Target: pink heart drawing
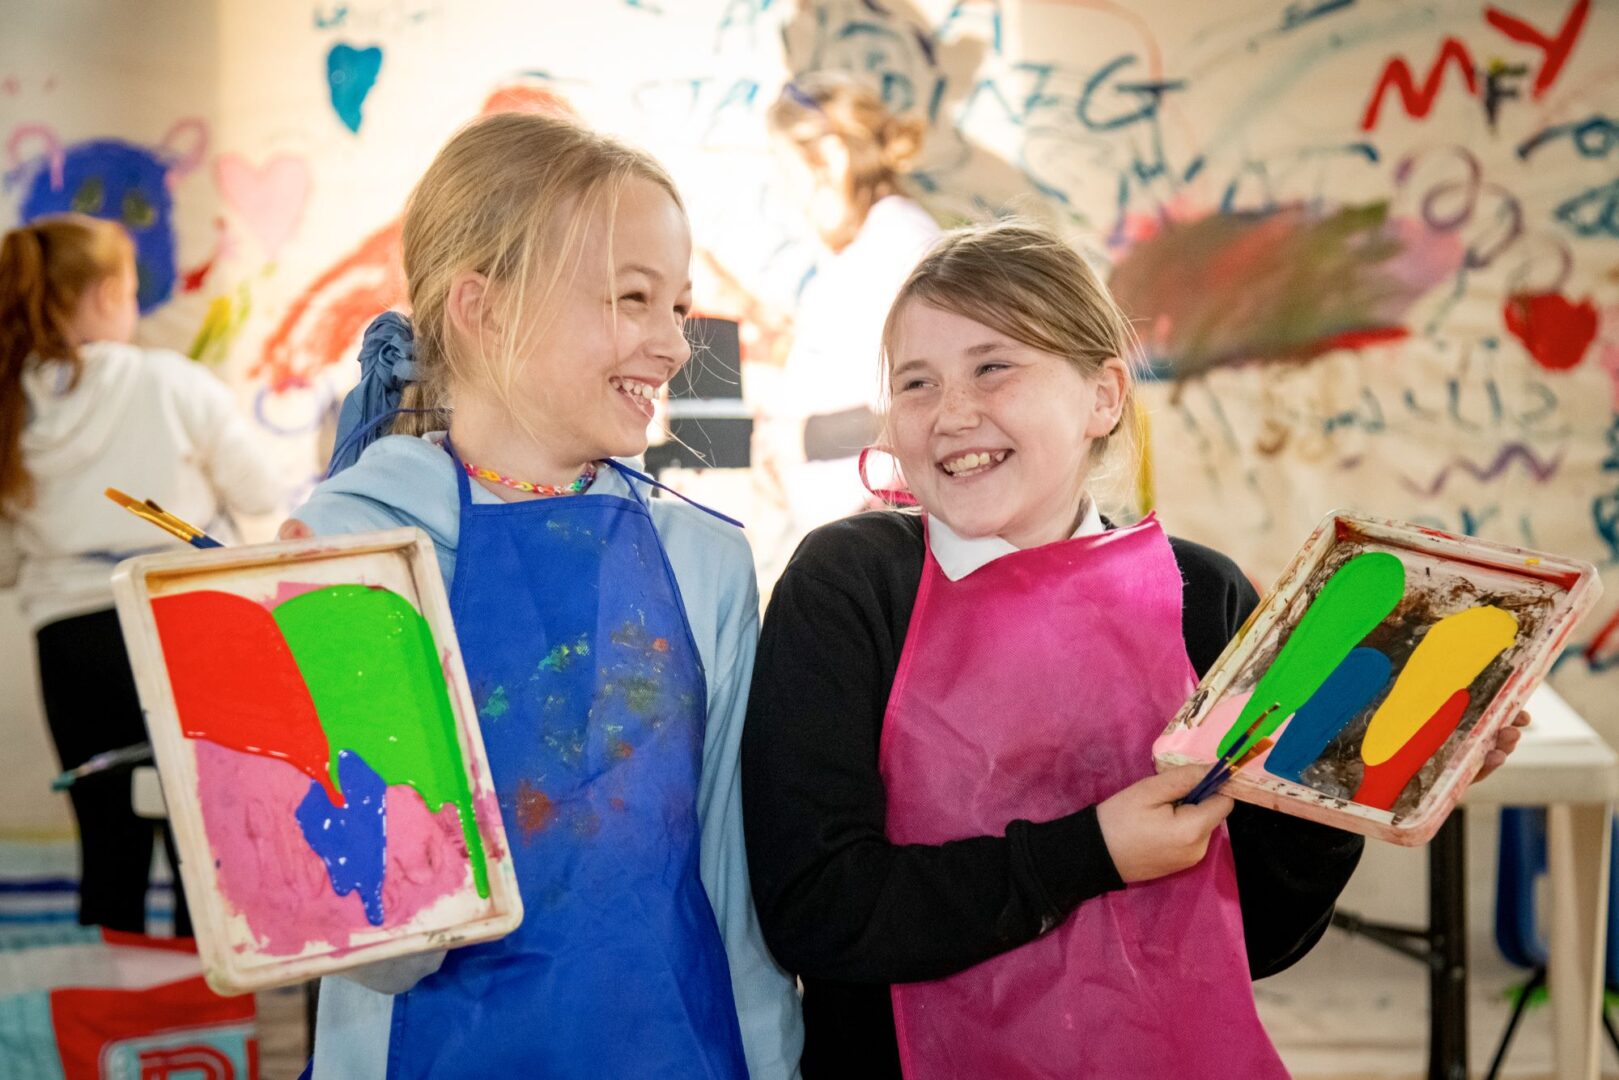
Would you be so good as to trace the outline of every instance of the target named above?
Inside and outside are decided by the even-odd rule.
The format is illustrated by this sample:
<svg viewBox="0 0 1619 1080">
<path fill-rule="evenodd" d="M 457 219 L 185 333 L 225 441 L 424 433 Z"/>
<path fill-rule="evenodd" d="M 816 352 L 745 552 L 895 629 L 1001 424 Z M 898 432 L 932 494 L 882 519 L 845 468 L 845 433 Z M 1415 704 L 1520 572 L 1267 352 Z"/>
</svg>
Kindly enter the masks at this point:
<svg viewBox="0 0 1619 1080">
<path fill-rule="evenodd" d="M 274 259 L 281 248 L 297 228 L 308 197 L 311 183 L 308 166 L 302 159 L 286 155 L 275 156 L 257 168 L 242 155 L 227 153 L 218 156 L 215 173 L 216 182 L 225 203 L 240 216 L 264 249 L 269 258 Z"/>
</svg>

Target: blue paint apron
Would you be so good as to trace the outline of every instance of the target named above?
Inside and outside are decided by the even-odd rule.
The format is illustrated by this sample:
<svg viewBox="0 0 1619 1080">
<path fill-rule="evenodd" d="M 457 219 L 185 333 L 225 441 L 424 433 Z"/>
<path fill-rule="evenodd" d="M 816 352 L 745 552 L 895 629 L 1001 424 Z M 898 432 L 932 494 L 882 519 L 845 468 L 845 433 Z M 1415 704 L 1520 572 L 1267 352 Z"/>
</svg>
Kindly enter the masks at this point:
<svg viewBox="0 0 1619 1080">
<path fill-rule="evenodd" d="M 450 601 L 524 903 L 523 925 L 504 940 L 449 950 L 441 969 L 395 1000 L 387 1074 L 391 1077 L 746 1077 L 746 1067 L 722 938 L 700 877 L 696 802 L 706 710 L 705 679 L 672 570 L 635 480 L 629 497 L 593 495 L 474 506 L 467 475 L 457 458 L 461 529 Z"/>
</svg>

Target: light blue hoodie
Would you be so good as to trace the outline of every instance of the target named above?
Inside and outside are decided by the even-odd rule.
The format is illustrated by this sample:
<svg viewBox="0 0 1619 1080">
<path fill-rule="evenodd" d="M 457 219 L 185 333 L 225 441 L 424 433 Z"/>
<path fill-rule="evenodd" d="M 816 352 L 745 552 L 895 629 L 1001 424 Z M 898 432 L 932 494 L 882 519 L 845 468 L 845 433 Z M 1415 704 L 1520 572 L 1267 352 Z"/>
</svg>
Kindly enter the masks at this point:
<svg viewBox="0 0 1619 1080">
<path fill-rule="evenodd" d="M 758 596 L 749 546 L 740 531 L 672 498 L 650 502 L 652 521 L 667 551 L 707 679 L 708 710 L 697 808 L 700 826 L 700 874 L 724 939 L 750 1075 L 771 1080 L 796 1077 L 803 1039 L 801 1012 L 793 980 L 775 964 L 765 946 L 751 897 L 742 828 L 738 752 L 757 636 Z M 422 528 L 434 542 L 447 591 L 453 578 L 459 534 L 459 498 L 453 461 L 433 434 L 425 438 L 389 436 L 371 445 L 356 464 L 321 484 L 295 516 L 319 534 L 352 533 L 410 525 Z M 314 1077 L 319 1080 L 382 1080 L 386 1076 L 393 996 L 439 968 L 443 952 L 378 964 L 322 983 L 315 1044 Z M 603 494 L 629 496 L 627 482 L 613 470 L 603 468 L 585 498 Z M 473 483 L 474 503 L 499 503 L 494 495 Z"/>
</svg>

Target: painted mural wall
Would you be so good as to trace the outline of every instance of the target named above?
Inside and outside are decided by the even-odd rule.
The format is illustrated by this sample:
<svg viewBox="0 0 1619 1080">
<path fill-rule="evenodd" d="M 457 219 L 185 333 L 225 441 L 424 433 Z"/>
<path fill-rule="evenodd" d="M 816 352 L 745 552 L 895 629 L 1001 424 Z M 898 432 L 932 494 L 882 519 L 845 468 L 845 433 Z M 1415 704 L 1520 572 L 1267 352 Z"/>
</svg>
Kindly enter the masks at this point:
<svg viewBox="0 0 1619 1080">
<path fill-rule="evenodd" d="M 368 317 L 403 296 L 397 257 L 402 200 L 445 136 L 482 112 L 510 108 L 568 111 L 647 147 L 671 168 L 686 195 L 698 246 L 699 305 L 721 315 L 790 310 L 818 255 L 770 157 L 762 115 L 790 73 L 835 66 L 867 76 L 895 108 L 925 114 L 932 130 L 912 188 L 945 223 L 1016 209 L 1062 225 L 1108 273 L 1152 361 L 1150 472 L 1135 501 L 1155 505 L 1173 531 L 1218 546 L 1268 583 L 1326 510 L 1341 506 L 1576 555 L 1603 565 L 1609 595 L 1559 667 L 1555 683 L 1612 738 L 1619 732 L 1619 324 L 1619 5 L 1609 0 L 1304 0 L 1243 3 L 945 0 L 489 0 L 147 5 L 151 27 L 97 35 L 109 56 L 85 63 L 58 33 L 54 50 L 18 49 L 12 29 L 88 19 L 101 5 L 7 3 L 0 108 L 6 154 L 0 212 L 8 221 L 67 205 L 120 216 L 141 234 L 148 341 L 185 348 L 235 386 L 291 473 L 310 483 L 354 365 L 346 362 Z M 182 91 L 85 110 L 82 95 L 158 75 Z M 773 327 L 760 323 L 746 337 L 752 359 L 767 357 Z"/>
</svg>

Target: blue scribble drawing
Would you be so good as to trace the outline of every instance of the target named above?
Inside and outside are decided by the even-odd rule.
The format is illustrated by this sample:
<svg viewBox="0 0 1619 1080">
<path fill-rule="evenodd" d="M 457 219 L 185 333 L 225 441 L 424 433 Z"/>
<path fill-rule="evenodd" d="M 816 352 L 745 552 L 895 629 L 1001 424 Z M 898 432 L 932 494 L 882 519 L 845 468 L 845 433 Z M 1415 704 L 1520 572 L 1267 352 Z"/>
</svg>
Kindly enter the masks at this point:
<svg viewBox="0 0 1619 1080">
<path fill-rule="evenodd" d="M 375 46 L 359 49 L 340 43 L 329 50 L 327 58 L 327 75 L 332 106 L 346 127 L 352 132 L 358 133 L 363 119 L 362 110 L 364 102 L 375 84 L 383 59 L 382 48 Z"/>
<path fill-rule="evenodd" d="M 1619 179 L 1586 191 L 1565 201 L 1556 208 L 1554 216 L 1581 237 L 1605 236 L 1619 238 Z"/>
<path fill-rule="evenodd" d="M 42 216 L 72 211 L 118 222 L 128 230 L 136 246 L 139 309 L 145 315 L 171 298 L 176 276 L 176 241 L 168 179 L 174 163 L 167 152 L 114 139 L 102 139 L 73 144 L 61 150 L 60 171 L 45 159 L 38 162 L 20 207 L 20 220 L 25 223 Z"/>
<path fill-rule="evenodd" d="M 1516 151 L 1518 158 L 1526 160 L 1544 144 L 1566 138 L 1581 156 L 1588 159 L 1601 159 L 1619 147 L 1619 123 L 1606 116 L 1594 115 L 1583 121 L 1572 122 L 1550 126 L 1521 143 Z"/>
</svg>

